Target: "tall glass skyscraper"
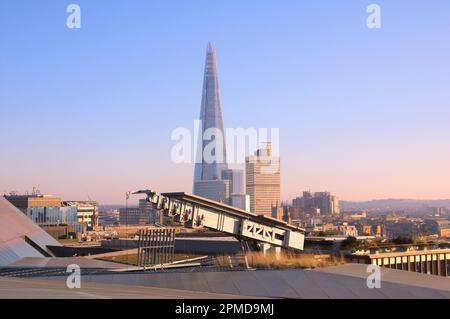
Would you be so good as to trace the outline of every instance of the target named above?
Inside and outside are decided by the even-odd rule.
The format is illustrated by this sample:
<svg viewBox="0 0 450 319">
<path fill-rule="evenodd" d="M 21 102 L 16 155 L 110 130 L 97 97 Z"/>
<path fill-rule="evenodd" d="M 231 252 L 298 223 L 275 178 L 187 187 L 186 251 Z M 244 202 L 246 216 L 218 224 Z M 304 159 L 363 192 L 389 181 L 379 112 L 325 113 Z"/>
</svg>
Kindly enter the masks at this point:
<svg viewBox="0 0 450 319">
<path fill-rule="evenodd" d="M 210 42 L 207 47 L 201 108 L 200 117 L 202 126 L 197 147 L 197 158 L 195 166 L 194 183 L 194 194 L 218 201 L 227 202 L 229 195 L 229 181 L 222 181 L 222 171 L 228 169 L 226 153 L 225 133 L 223 124 L 218 74 L 216 55 L 216 50 Z M 217 134 L 212 133 L 209 140 L 203 139 L 206 131 L 213 132 L 215 130 Z M 205 154 L 209 154 L 213 156 L 213 160 L 205 158 Z M 209 152 L 214 141 L 216 145 L 211 153 Z M 222 190 L 216 195 L 218 189 Z"/>
<path fill-rule="evenodd" d="M 209 129 L 215 129 L 221 133 L 222 137 L 218 139 L 216 135 L 210 140 L 199 140 L 197 152 L 197 160 L 195 170 L 194 182 L 200 180 L 216 180 L 221 179 L 221 172 L 227 168 L 226 150 L 224 130 L 222 115 L 220 94 L 216 56 L 216 50 L 210 42 L 207 47 L 202 98 L 200 117 L 202 125 L 201 136 Z M 215 151 L 222 150 L 222 154 L 214 154 L 217 160 L 208 163 L 204 155 L 205 148 L 214 140 L 223 147 L 216 147 Z"/>
</svg>

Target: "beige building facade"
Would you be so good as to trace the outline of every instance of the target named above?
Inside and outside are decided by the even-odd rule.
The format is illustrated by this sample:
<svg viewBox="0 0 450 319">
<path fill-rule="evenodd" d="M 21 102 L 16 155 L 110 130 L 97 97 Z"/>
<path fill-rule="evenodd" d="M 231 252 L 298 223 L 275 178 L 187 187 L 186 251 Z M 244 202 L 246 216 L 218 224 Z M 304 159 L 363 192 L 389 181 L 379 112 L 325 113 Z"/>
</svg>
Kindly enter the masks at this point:
<svg viewBox="0 0 450 319">
<path fill-rule="evenodd" d="M 272 207 L 280 205 L 280 157 L 272 155 L 272 149 L 270 143 L 266 147 L 257 151 L 254 156 L 250 156 L 246 158 L 246 187 L 247 193 L 250 197 L 250 211 L 260 215 L 264 215 L 268 217 L 272 217 Z"/>
</svg>

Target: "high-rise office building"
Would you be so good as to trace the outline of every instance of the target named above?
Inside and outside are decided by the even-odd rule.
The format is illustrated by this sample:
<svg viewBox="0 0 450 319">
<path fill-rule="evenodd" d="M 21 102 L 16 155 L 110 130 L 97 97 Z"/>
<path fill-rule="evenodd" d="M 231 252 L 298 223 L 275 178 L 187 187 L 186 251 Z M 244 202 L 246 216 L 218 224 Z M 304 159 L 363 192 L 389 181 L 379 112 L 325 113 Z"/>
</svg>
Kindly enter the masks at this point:
<svg viewBox="0 0 450 319">
<path fill-rule="evenodd" d="M 195 167 L 194 182 L 194 194 L 200 196 L 225 203 L 229 203 L 230 189 L 229 182 L 222 181 L 222 171 L 227 169 L 225 134 L 223 126 L 217 64 L 215 47 L 211 44 L 207 45 L 206 57 L 201 109 L 200 117 L 202 126 L 197 147 L 197 155 Z M 211 159 L 205 158 L 205 153 L 208 154 L 209 148 L 215 142 L 216 147 L 210 155 L 215 156 Z M 215 134 L 212 135 L 210 140 L 203 139 L 205 132 L 215 130 Z M 223 196 L 229 196 L 225 199 Z"/>
<path fill-rule="evenodd" d="M 254 156 L 250 156 L 246 158 L 246 191 L 250 198 L 250 211 L 260 215 L 264 215 L 268 217 L 272 217 L 272 207 L 280 205 L 280 158 L 272 155 L 272 148 L 270 142 L 266 147 L 257 151 Z"/>
<path fill-rule="evenodd" d="M 222 180 L 229 180 L 230 182 L 230 190 L 231 194 L 244 194 L 245 192 L 244 177 L 244 171 L 239 169 L 227 169 L 222 171 Z"/>
<path fill-rule="evenodd" d="M 222 180 L 230 180 L 230 197 L 229 204 L 234 207 L 247 211 L 250 211 L 250 198 L 245 192 L 244 171 L 239 169 L 229 169 L 222 171 Z"/>
</svg>

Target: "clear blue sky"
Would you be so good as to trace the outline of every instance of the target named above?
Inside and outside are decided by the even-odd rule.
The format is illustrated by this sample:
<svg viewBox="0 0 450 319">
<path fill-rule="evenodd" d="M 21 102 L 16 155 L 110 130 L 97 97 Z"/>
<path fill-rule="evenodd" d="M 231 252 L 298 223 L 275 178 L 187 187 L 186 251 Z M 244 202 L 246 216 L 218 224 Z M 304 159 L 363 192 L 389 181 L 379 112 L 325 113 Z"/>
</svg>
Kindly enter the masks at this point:
<svg viewBox="0 0 450 319">
<path fill-rule="evenodd" d="M 62 196 L 66 199 L 85 199 L 88 195 L 105 203 L 122 203 L 125 191 L 145 186 L 161 191 L 191 191 L 193 167 L 189 165 L 176 165 L 170 162 L 171 132 L 178 127 L 192 127 L 199 114 L 205 50 L 208 41 L 214 42 L 217 48 L 225 127 L 272 127 L 281 128 L 282 198 L 289 199 L 307 188 L 332 191 L 344 199 L 355 200 L 390 197 L 413 198 L 450 198 L 450 40 L 450 2 L 446 0 L 420 1 L 362 1 L 358 0 L 288 1 L 260 0 L 222 1 L 80 0 L 76 1 L 48 0 L 0 0 L 0 191 L 15 189 L 24 191 L 38 185 L 43 192 Z M 382 30 L 369 30 L 366 26 L 366 6 L 375 2 L 382 7 Z M 66 26 L 66 6 L 71 3 L 80 4 L 82 12 L 82 29 L 70 31 Z"/>
</svg>

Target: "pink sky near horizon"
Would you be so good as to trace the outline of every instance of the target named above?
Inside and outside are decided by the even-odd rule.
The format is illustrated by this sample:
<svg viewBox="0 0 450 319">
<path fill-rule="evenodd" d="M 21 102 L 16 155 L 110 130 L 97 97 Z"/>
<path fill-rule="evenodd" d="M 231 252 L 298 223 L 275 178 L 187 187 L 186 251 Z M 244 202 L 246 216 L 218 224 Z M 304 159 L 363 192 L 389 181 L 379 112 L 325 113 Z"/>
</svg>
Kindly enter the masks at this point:
<svg viewBox="0 0 450 319">
<path fill-rule="evenodd" d="M 432 200 L 450 198 L 450 170 L 445 170 L 449 157 L 442 157 L 428 163 L 421 162 L 420 157 L 414 160 L 382 158 L 378 161 L 378 165 L 360 158 L 349 159 L 344 157 L 338 160 L 329 160 L 312 155 L 304 158 L 303 166 L 292 158 L 286 158 L 281 162 L 282 190 L 282 200 L 292 200 L 306 190 L 331 192 L 343 200 L 361 201 L 387 198 Z M 128 165 L 120 160 L 110 161 L 100 166 L 94 163 L 87 165 L 79 163 L 70 170 L 50 164 L 46 167 L 35 168 L 22 162 L 13 170 L 3 172 L 3 177 L 0 181 L 1 192 L 16 189 L 21 192 L 31 191 L 34 186 L 39 186 L 42 193 L 60 196 L 65 200 L 97 200 L 102 204 L 114 204 L 125 205 L 125 191 L 147 188 L 160 192 L 172 192 L 179 191 L 192 192 L 193 165 L 168 163 L 160 159 L 156 163 L 146 166 L 143 158 L 130 160 Z M 421 163 L 428 169 L 417 169 Z"/>
</svg>

